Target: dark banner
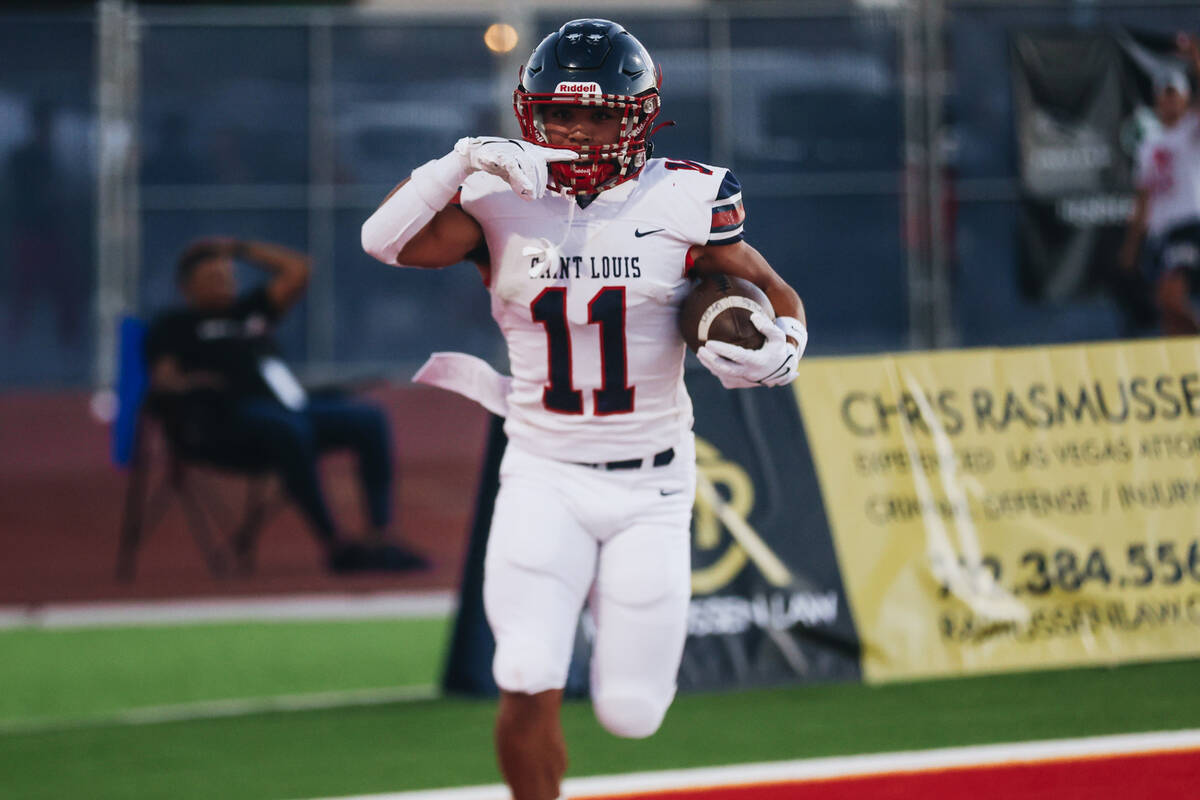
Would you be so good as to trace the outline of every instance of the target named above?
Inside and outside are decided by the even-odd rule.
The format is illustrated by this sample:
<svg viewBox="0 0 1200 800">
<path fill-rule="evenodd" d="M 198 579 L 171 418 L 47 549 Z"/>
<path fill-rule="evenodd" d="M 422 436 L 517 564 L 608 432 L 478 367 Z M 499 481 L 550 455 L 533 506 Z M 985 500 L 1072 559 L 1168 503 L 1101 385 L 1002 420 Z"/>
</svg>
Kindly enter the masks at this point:
<svg viewBox="0 0 1200 800">
<path fill-rule="evenodd" d="M 1020 206 L 1020 272 L 1023 294 L 1034 300 L 1057 301 L 1083 296 L 1121 280 L 1115 260 L 1134 204 L 1133 161 L 1139 142 L 1157 122 L 1152 109 L 1152 74 L 1168 65 L 1181 66 L 1171 55 L 1174 45 L 1170 36 L 1131 32 L 1030 31 L 1015 34 L 1012 41 L 1014 119 L 1017 141 Z"/>
<path fill-rule="evenodd" d="M 689 372 L 688 387 L 695 404 L 699 487 L 693 514 L 692 589 L 688 637 L 679 676 L 680 690 L 710 689 L 831 680 L 857 680 L 860 676 L 858 639 L 847 602 L 815 469 L 794 394 L 788 389 L 726 391 L 705 371 Z M 490 693 L 496 691 L 489 672 L 494 645 L 483 616 L 481 595 L 482 563 L 503 438 L 495 426 L 464 578 L 459 616 L 444 681 L 447 691 Z M 567 690 L 572 695 L 586 694 L 592 623 L 586 610 L 581 621 Z"/>
<path fill-rule="evenodd" d="M 706 371 L 692 373 L 688 385 L 695 404 L 699 490 L 693 516 L 692 576 L 693 590 L 688 638 L 679 677 L 681 690 L 859 678 L 859 648 L 808 441 L 791 389 L 725 391 Z"/>
</svg>

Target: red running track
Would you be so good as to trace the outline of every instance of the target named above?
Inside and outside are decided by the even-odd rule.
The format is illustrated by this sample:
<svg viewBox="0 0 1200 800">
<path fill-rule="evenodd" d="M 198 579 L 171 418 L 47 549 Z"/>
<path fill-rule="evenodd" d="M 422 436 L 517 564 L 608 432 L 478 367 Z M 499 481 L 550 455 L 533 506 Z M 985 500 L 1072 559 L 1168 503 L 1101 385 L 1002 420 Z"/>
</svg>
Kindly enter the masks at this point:
<svg viewBox="0 0 1200 800">
<path fill-rule="evenodd" d="M 830 779 L 738 785 L 604 796 L 629 800 L 1153 800 L 1192 800 L 1200 797 L 1200 749 L 1111 756 L 1100 756 L 1025 763 L 991 765 Z"/>
</svg>

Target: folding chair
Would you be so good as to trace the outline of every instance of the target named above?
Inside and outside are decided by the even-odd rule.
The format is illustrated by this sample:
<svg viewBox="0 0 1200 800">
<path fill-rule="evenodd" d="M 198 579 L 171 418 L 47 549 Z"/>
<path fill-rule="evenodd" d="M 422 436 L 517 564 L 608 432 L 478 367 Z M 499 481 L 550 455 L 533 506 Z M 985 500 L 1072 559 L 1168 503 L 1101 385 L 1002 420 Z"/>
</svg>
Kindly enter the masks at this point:
<svg viewBox="0 0 1200 800">
<path fill-rule="evenodd" d="M 128 581 L 134 578 L 137 556 L 147 537 L 162 520 L 173 498 L 179 500 L 193 539 L 213 576 L 228 576 L 232 563 L 241 573 L 253 571 L 258 538 L 264 524 L 283 503 L 280 493 L 271 489 L 271 472 L 224 464 L 190 453 L 172 436 L 176 426 L 161 413 L 148 391 L 148 376 L 142 350 L 147 327 L 145 321 L 127 316 L 122 320 L 119 335 L 118 413 L 112 428 L 112 457 L 115 464 L 129 469 L 116 569 L 118 579 Z M 244 508 L 238 521 L 218 494 L 197 480 L 198 474 L 208 469 L 246 477 Z M 162 475 L 152 490 L 153 474 L 160 462 Z"/>
</svg>

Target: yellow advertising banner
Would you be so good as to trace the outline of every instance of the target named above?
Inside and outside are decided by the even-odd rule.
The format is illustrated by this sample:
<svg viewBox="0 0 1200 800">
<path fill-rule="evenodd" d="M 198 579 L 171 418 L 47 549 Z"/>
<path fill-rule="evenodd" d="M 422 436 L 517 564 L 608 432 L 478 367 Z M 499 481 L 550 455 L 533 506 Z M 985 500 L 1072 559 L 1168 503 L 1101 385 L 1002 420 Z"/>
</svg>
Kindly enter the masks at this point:
<svg viewBox="0 0 1200 800">
<path fill-rule="evenodd" d="M 794 385 L 816 466 L 855 623 L 863 645 L 863 675 L 870 681 L 1200 655 L 1200 339 L 1180 339 L 1029 349 L 979 350 L 807 361 Z"/>
</svg>

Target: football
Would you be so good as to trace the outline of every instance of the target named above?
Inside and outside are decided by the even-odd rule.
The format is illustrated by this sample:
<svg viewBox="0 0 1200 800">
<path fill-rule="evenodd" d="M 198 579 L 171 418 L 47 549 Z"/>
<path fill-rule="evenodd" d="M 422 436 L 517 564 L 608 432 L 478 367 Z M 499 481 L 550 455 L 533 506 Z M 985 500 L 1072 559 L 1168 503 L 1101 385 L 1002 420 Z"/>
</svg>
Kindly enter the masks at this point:
<svg viewBox="0 0 1200 800">
<path fill-rule="evenodd" d="M 679 315 L 679 330 L 689 348 L 694 352 L 710 339 L 726 342 L 749 349 L 759 349 L 766 338 L 751 322 L 750 317 L 754 311 L 760 311 L 773 320 L 775 315 L 769 300 L 760 288 L 742 278 L 716 273 L 706 275 L 693 286 L 682 302 Z"/>
</svg>

